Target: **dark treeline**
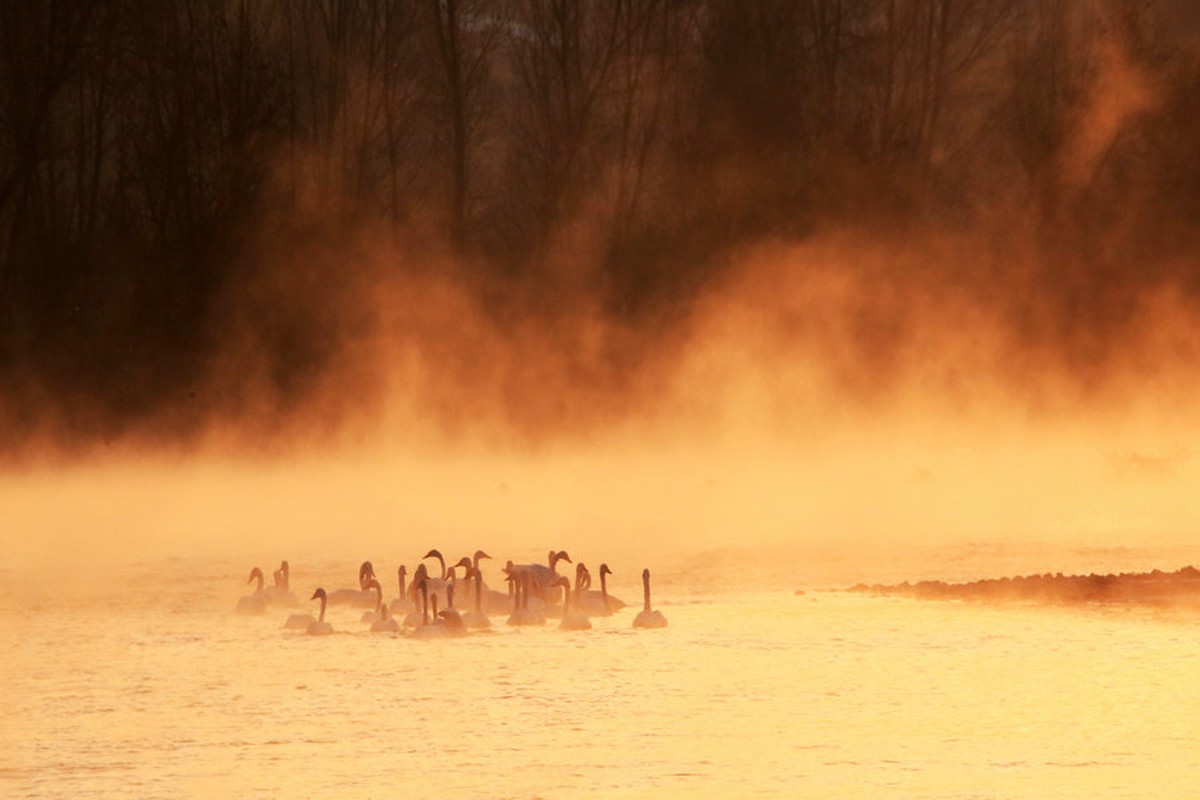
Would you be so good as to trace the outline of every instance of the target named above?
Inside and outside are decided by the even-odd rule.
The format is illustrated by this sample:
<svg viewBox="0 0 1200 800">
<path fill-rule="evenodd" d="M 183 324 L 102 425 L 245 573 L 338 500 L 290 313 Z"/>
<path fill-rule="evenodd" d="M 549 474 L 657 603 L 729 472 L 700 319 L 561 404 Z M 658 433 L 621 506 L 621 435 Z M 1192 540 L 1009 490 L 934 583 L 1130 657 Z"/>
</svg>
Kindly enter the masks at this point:
<svg viewBox="0 0 1200 800">
<path fill-rule="evenodd" d="M 175 436 L 198 428 L 207 413 L 237 414 L 243 401 L 234 390 L 189 411 L 188 399 L 211 378 L 234 332 L 254 343 L 265 379 L 291 404 L 338 354 L 339 284 L 353 270 L 332 256 L 370 229 L 422 252 L 450 253 L 464 285 L 494 296 L 498 314 L 558 307 L 581 294 L 628 325 L 654 330 L 720 270 L 735 247 L 766 237 L 802 238 L 829 225 L 921 232 L 933 223 L 969 230 L 1018 219 L 1046 255 L 1033 269 L 1041 314 L 1013 301 L 1014 329 L 1027 336 L 1087 340 L 1079 358 L 1095 357 L 1097 321 L 1118 318 L 1139 290 L 1169 280 L 1200 290 L 1196 216 L 1200 187 L 1200 58 L 1181 31 L 1186 7 L 1140 0 L 509 0 L 46 0 L 0 4 L 0 378 L 6 442 L 14 443 L 49 409 L 58 409 L 56 425 L 94 439 L 150 423 Z M 1010 277 L 964 272 L 940 277 L 1005 292 Z"/>
</svg>

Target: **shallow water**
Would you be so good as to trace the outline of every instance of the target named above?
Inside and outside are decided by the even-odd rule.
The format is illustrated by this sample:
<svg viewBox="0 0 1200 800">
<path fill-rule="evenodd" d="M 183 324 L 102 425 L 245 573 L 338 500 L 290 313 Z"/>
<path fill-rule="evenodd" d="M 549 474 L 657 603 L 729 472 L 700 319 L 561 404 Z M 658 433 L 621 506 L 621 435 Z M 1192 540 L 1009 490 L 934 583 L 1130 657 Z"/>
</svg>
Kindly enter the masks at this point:
<svg viewBox="0 0 1200 800">
<path fill-rule="evenodd" d="M 810 587 L 802 596 L 782 588 L 736 595 L 680 574 L 665 574 L 654 600 L 671 621 L 666 630 L 632 630 L 633 608 L 601 620 L 589 632 L 507 628 L 497 616 L 493 632 L 442 642 L 368 633 L 355 608 L 329 608 L 337 636 L 311 637 L 281 628 L 286 609 L 247 619 L 233 614 L 246 567 L 239 563 L 193 559 L 128 565 L 113 590 L 53 593 L 9 574 L 4 595 L 4 723 L 0 730 L 0 796 L 15 797 L 408 796 L 418 792 L 448 797 L 1191 797 L 1199 764 L 1195 677 L 1200 669 L 1200 623 L 1181 613 L 1118 608 L 995 607 L 871 597 Z M 354 574 L 354 564 L 325 564 L 307 574 L 327 582 Z M 634 600 L 636 586 L 620 583 L 617 593 Z"/>
</svg>

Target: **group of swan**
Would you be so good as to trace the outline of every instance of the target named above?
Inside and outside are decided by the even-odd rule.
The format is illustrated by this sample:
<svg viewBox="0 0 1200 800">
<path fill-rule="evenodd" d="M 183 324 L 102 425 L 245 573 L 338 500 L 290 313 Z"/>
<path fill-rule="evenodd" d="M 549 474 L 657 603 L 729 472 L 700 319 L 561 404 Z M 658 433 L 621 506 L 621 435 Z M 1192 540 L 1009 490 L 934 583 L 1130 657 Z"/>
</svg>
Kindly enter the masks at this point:
<svg viewBox="0 0 1200 800">
<path fill-rule="evenodd" d="M 543 625 L 547 622 L 546 612 L 561 604 L 560 628 L 566 630 L 589 630 L 592 626 L 589 616 L 609 616 L 627 605 L 607 592 L 607 576 L 614 574 L 605 562 L 599 567 L 600 591 L 591 590 L 591 574 L 583 563 L 576 564 L 574 587 L 568 577 L 557 573 L 558 563 L 573 563 L 566 551 L 549 551 L 546 564 L 515 564 L 509 560 L 503 569 L 508 593 L 487 588 L 478 563 L 491 557 L 481 549 L 449 566 L 440 551 L 433 549 L 424 556 L 409 580 L 406 566 L 398 567 L 398 596 L 385 605 L 382 586 L 370 561 L 364 561 L 359 568 L 357 589 L 338 589 L 328 594 L 324 588 L 316 588 L 309 601 L 320 600 L 319 616 L 295 612 L 286 619 L 284 627 L 303 630 L 310 635 L 331 634 L 334 628 L 324 619 L 328 604 L 344 604 L 369 608 L 360 619 L 374 632 L 399 633 L 403 627 L 413 629 L 412 635 L 421 638 L 464 636 L 468 631 L 490 628 L 490 615 L 508 612 L 508 626 Z M 274 574 L 275 586 L 265 591 L 262 569 L 253 568 L 247 583 L 256 583 L 255 593 L 239 599 L 238 614 L 264 614 L 268 605 L 296 605 L 289 588 L 290 570 L 286 560 Z M 634 628 L 659 628 L 668 625 L 664 615 L 650 606 L 650 571 L 643 569 L 643 608 L 632 622 Z M 439 572 L 434 576 L 423 561 L 437 560 Z M 455 607 L 456 595 L 469 610 Z"/>
</svg>

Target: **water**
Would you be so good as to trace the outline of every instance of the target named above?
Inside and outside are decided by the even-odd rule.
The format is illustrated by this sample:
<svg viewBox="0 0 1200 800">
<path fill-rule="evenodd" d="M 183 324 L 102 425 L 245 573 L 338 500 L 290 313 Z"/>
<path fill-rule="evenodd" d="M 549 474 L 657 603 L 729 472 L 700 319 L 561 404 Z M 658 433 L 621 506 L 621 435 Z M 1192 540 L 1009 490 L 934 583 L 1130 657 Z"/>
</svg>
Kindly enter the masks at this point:
<svg viewBox="0 0 1200 800">
<path fill-rule="evenodd" d="M 437 795 L 443 797 L 1189 797 L 1195 795 L 1197 713 L 1195 677 L 1200 671 L 1200 623 L 1183 613 L 1120 608 L 1061 609 L 926 602 L 811 589 L 799 597 L 781 586 L 741 594 L 689 582 L 687 573 L 665 573 L 654 598 L 671 623 L 665 631 L 632 630 L 633 608 L 594 623 L 592 632 L 508 628 L 496 617 L 494 631 L 459 640 L 431 641 L 367 633 L 357 610 L 332 606 L 328 617 L 340 634 L 314 638 L 280 628 L 286 611 L 245 619 L 233 615 L 245 564 L 193 558 L 129 565 L 116 574 L 111 589 L 59 590 L 25 575 L 4 575 L 4 722 L 0 729 L 0 795 L 7 797 L 344 797 Z M 321 578 L 331 586 L 353 582 L 354 563 L 320 565 Z M 293 560 L 293 588 L 304 586 L 305 567 Z M 636 583 L 615 588 L 627 600 L 637 599 Z"/>
</svg>

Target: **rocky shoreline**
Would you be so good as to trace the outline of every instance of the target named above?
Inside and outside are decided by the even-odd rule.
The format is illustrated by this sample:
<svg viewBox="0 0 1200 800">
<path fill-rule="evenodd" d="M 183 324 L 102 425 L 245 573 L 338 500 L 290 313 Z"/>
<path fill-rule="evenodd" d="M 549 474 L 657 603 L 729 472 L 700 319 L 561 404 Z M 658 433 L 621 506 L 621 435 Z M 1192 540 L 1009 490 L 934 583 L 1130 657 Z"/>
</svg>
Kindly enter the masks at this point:
<svg viewBox="0 0 1200 800">
<path fill-rule="evenodd" d="M 1089 603 L 1114 603 L 1160 605 L 1183 603 L 1200 603 L 1200 571 L 1190 565 L 1173 572 L 1153 571 L 1146 573 L 1067 575 L 1060 573 L 986 579 L 962 583 L 949 583 L 942 581 L 922 581 L 915 583 L 859 585 L 848 588 L 850 592 L 914 597 L 920 599 L 953 600 L 1012 601 L 1070 604 Z"/>
</svg>

